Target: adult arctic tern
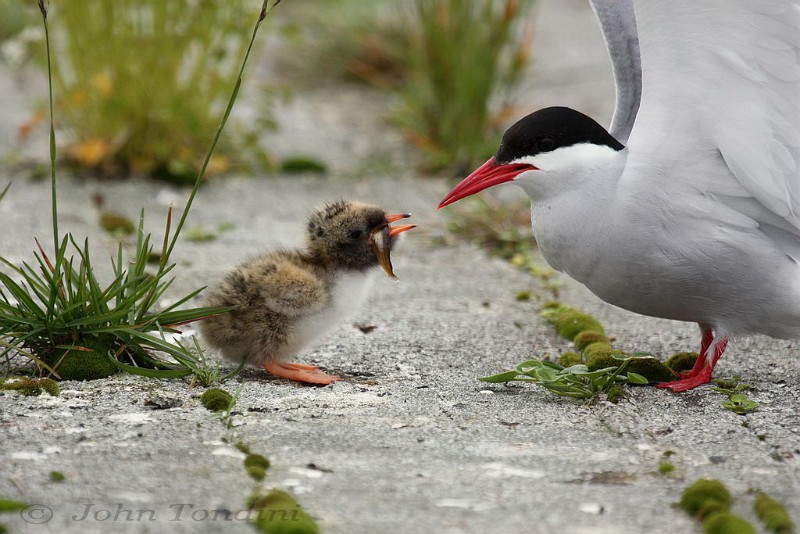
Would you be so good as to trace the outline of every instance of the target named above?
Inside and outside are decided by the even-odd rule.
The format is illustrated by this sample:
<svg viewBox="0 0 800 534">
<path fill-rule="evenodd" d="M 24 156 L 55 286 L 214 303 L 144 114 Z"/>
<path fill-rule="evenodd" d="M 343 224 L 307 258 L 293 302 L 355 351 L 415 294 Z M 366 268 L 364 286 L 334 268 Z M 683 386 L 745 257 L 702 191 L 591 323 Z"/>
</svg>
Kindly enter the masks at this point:
<svg viewBox="0 0 800 534">
<path fill-rule="evenodd" d="M 609 132 L 587 116 L 567 108 L 546 108 L 521 119 L 505 133 L 497 153 L 460 183 L 440 204 L 439 208 L 491 186 L 511 181 L 521 186 L 531 198 L 533 233 L 546 261 L 581 282 L 603 300 L 639 314 L 698 323 L 702 334 L 700 355 L 694 368 L 678 381 L 660 384 L 679 392 L 707 383 L 731 336 L 758 333 L 778 338 L 800 338 L 800 11 L 800 0 L 590 0 L 599 20 L 612 61 L 617 89 L 617 104 Z"/>
</svg>

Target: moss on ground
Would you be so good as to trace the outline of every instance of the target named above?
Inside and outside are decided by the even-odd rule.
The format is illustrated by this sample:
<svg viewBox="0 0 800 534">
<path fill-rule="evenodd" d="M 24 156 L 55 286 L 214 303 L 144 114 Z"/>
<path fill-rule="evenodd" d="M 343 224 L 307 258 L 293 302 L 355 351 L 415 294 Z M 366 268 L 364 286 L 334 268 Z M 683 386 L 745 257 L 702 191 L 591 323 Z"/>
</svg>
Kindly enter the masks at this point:
<svg viewBox="0 0 800 534">
<path fill-rule="evenodd" d="M 54 380 L 47 378 L 15 377 L 9 377 L 0 381 L 0 390 L 8 390 L 15 391 L 25 396 L 37 396 L 45 392 L 52 396 L 57 396 L 61 393 L 58 385 Z"/>
<path fill-rule="evenodd" d="M 695 482 L 684 490 L 679 505 L 686 513 L 698 519 L 702 520 L 716 513 L 729 511 L 732 501 L 731 495 L 722 483 L 716 479 L 700 479 Z"/>
<path fill-rule="evenodd" d="M 216 412 L 222 412 L 228 410 L 232 404 L 233 398 L 227 391 L 217 388 L 211 388 L 204 392 L 200 397 L 201 402 L 206 409 Z"/>
</svg>

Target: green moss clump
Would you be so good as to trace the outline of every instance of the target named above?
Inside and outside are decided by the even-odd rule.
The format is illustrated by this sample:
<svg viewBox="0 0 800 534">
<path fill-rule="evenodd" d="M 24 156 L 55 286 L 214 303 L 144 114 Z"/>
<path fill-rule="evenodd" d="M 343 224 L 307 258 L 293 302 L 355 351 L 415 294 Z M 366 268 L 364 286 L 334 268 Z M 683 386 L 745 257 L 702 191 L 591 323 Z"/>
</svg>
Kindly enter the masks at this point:
<svg viewBox="0 0 800 534">
<path fill-rule="evenodd" d="M 675 465 L 670 462 L 666 461 L 661 461 L 658 468 L 659 473 L 663 474 L 667 474 L 671 473 L 676 469 Z"/>
<path fill-rule="evenodd" d="M 521 290 L 523 291 L 518 291 L 515 296 L 516 301 L 529 301 L 531 298 L 532 294 L 530 290 Z"/>
<path fill-rule="evenodd" d="M 248 454 L 244 460 L 245 467 L 249 467 L 253 466 L 258 467 L 264 470 L 268 469 L 271 465 L 269 460 L 265 457 L 261 455 L 257 454 Z"/>
<path fill-rule="evenodd" d="M 688 487 L 683 493 L 678 506 L 690 515 L 702 520 L 714 513 L 723 512 L 729 510 L 732 500 L 730 493 L 720 481 L 715 479 L 700 479 Z"/>
<path fill-rule="evenodd" d="M 698 357 L 698 353 L 694 352 L 682 352 L 671 355 L 666 361 L 665 365 L 674 371 L 679 373 L 684 371 L 688 371 L 692 369 Z"/>
<path fill-rule="evenodd" d="M 257 481 L 262 481 L 266 476 L 266 470 L 260 467 L 256 466 L 246 466 L 246 471 L 250 477 Z"/>
<path fill-rule="evenodd" d="M 216 412 L 220 412 L 228 410 L 232 404 L 233 398 L 229 393 L 224 390 L 217 388 L 210 388 L 201 395 L 200 401 L 206 409 Z"/>
<path fill-rule="evenodd" d="M 59 358 L 52 362 L 52 365 L 48 362 L 60 376 L 62 380 L 91 380 L 103 378 L 116 374 L 119 370 L 109 359 L 107 355 L 98 351 L 88 352 L 74 350 L 68 352 L 63 359 Z"/>
<path fill-rule="evenodd" d="M 604 328 L 596 319 L 586 314 L 578 312 L 574 310 L 569 310 L 561 314 L 556 321 L 556 330 L 558 334 L 568 340 L 572 340 L 580 333 L 587 330 L 605 334 Z"/>
<path fill-rule="evenodd" d="M 581 355 L 575 352 L 568 352 L 559 356 L 558 363 L 561 366 L 566 368 L 575 365 L 581 364 L 582 362 Z"/>
<path fill-rule="evenodd" d="M 615 404 L 619 403 L 622 399 L 626 397 L 627 395 L 624 388 L 620 385 L 615 385 L 610 387 L 606 393 L 607 400 Z"/>
<path fill-rule="evenodd" d="M 621 363 L 620 361 L 615 359 L 609 354 L 598 354 L 591 357 L 592 358 L 587 358 L 587 369 L 591 372 L 612 367 L 618 367 Z"/>
<path fill-rule="evenodd" d="M 615 350 L 610 344 L 599 341 L 597 343 L 593 343 L 587 346 L 583 350 L 583 357 L 588 360 L 590 358 L 602 354 L 609 354 L 618 353 L 619 351 Z"/>
<path fill-rule="evenodd" d="M 119 372 L 118 368 L 111 359 L 109 352 L 115 351 L 118 347 L 119 340 L 113 335 L 101 335 L 97 336 L 87 335 L 75 343 L 76 349 L 58 349 L 50 353 L 41 356 L 42 360 L 55 370 L 61 380 L 91 380 L 105 378 Z"/>
<path fill-rule="evenodd" d="M 51 471 L 49 477 L 52 482 L 56 482 L 59 483 L 65 481 L 66 478 L 64 474 L 58 471 Z"/>
<path fill-rule="evenodd" d="M 39 381 L 39 387 L 50 395 L 53 396 L 60 396 L 60 388 L 57 382 L 49 378 L 40 378 Z"/>
<path fill-rule="evenodd" d="M 282 161 L 280 166 L 280 170 L 285 173 L 316 173 L 323 174 L 327 172 L 327 167 L 318 160 L 308 157 L 297 156 L 299 157 L 288 158 Z"/>
<path fill-rule="evenodd" d="M 673 371 L 662 362 L 655 358 L 635 358 L 630 360 L 625 370 L 639 374 L 647 378 L 649 382 L 667 382 L 676 380 L 677 378 Z"/>
<path fill-rule="evenodd" d="M 127 217 L 111 212 L 105 212 L 101 213 L 99 222 L 101 227 L 107 232 L 115 236 L 122 236 L 122 237 L 133 234 L 136 230 L 136 225 Z"/>
<path fill-rule="evenodd" d="M 597 342 L 589 345 L 583 350 L 583 355 L 587 360 L 592 357 L 600 355 L 606 355 L 611 354 L 617 352 L 610 344 L 601 342 Z"/>
<path fill-rule="evenodd" d="M 10 380 L 5 380 L 0 383 L 0 390 L 9 390 L 16 391 L 22 395 L 27 396 L 37 396 L 44 392 L 46 392 L 52 396 L 58 396 L 60 392 L 60 388 L 54 380 L 46 378 L 38 378 L 21 377 Z"/>
<path fill-rule="evenodd" d="M 319 528 L 314 519 L 304 511 L 291 495 L 279 490 L 273 490 L 266 495 L 254 494 L 247 500 L 250 508 L 259 512 L 253 524 L 259 532 L 266 534 L 319 534 Z"/>
<path fill-rule="evenodd" d="M 586 361 L 589 371 L 594 371 L 605 368 L 612 367 L 619 367 L 623 363 L 610 355 L 616 351 L 607 343 L 595 343 L 588 346 L 583 352 L 583 356 Z"/>
<path fill-rule="evenodd" d="M 727 511 L 712 514 L 707 520 L 703 522 L 703 530 L 705 534 L 757 534 L 755 529 L 749 522 L 742 518 Z"/>
<path fill-rule="evenodd" d="M 555 324 L 558 320 L 560 316 L 568 312 L 574 312 L 574 309 L 557 301 L 548 301 L 543 304 L 543 308 L 540 316 L 550 323 Z"/>
<path fill-rule="evenodd" d="M 577 334 L 574 338 L 573 341 L 577 350 L 581 351 L 590 345 L 599 342 L 608 344 L 609 340 L 605 335 L 599 332 L 590 330 L 586 330 Z"/>
<path fill-rule="evenodd" d="M 767 530 L 776 534 L 792 534 L 794 531 L 794 524 L 788 512 L 782 504 L 763 493 L 759 493 L 756 497 L 754 503 L 754 509 L 758 517 L 764 524 Z"/>
<path fill-rule="evenodd" d="M 547 301 L 542 304 L 543 309 L 558 309 L 563 307 L 565 306 L 561 303 L 557 301 Z"/>
<path fill-rule="evenodd" d="M 237 448 L 237 449 L 245 454 L 250 454 L 251 452 L 250 447 L 242 441 L 239 441 L 233 445 Z"/>
</svg>

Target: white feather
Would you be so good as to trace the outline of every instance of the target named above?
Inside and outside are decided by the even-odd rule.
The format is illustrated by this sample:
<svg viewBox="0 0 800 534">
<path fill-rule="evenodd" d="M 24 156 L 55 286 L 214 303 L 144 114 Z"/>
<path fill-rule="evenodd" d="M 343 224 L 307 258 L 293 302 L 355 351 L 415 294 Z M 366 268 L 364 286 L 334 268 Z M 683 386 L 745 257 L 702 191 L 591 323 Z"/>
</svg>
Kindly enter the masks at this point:
<svg viewBox="0 0 800 534">
<path fill-rule="evenodd" d="M 800 337 L 800 81 L 800 0 L 634 0 L 641 56 L 642 98 L 626 149 L 619 151 L 582 144 L 561 148 L 528 161 L 541 170 L 521 174 L 516 181 L 532 196 L 532 226 L 543 253 L 550 264 L 578 279 L 604 300 L 638 313 L 700 323 L 727 333 L 761 333 L 777 337 Z"/>
<path fill-rule="evenodd" d="M 330 291 L 328 303 L 320 311 L 298 321 L 291 330 L 289 338 L 284 349 L 276 357 L 283 360 L 290 358 L 294 358 L 313 347 L 315 343 L 332 330 L 354 315 L 362 306 L 366 299 L 374 277 L 374 271 L 370 270 L 366 272 L 349 272 L 339 273 Z"/>
</svg>

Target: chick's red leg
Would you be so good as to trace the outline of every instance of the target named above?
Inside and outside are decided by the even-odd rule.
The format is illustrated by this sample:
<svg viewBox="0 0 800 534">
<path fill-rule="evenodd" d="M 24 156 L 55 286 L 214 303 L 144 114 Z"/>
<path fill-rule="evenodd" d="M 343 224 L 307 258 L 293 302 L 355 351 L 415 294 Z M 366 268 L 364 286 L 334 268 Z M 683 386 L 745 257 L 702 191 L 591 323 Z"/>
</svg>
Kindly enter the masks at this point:
<svg viewBox="0 0 800 534">
<path fill-rule="evenodd" d="M 264 362 L 264 369 L 271 374 L 280 377 L 299 382 L 320 385 L 326 385 L 342 379 L 338 377 L 329 375 L 313 366 L 302 364 L 283 363 L 271 361 Z"/>
</svg>

